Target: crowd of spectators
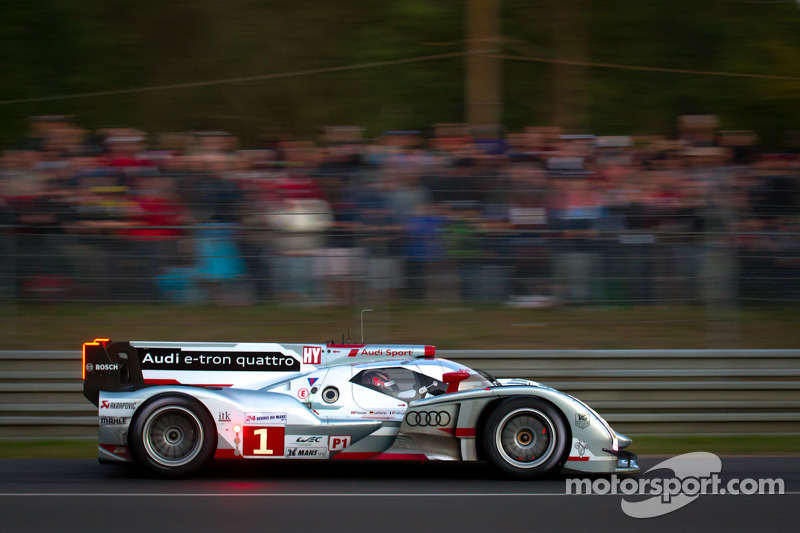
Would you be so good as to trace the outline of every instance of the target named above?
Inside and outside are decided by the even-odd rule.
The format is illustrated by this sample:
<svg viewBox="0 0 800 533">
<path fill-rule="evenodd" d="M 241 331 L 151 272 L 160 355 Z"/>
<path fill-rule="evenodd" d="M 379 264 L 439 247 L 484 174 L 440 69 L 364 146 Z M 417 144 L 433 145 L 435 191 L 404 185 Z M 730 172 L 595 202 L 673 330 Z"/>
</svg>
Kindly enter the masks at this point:
<svg viewBox="0 0 800 533">
<path fill-rule="evenodd" d="M 532 128 L 497 139 L 474 139 L 463 125 L 439 125 L 429 137 L 413 131 L 387 132 L 367 142 L 360 127 L 329 128 L 318 142 L 274 138 L 244 150 L 233 135 L 215 130 L 150 136 L 129 127 L 86 132 L 70 117 L 34 117 L 23 147 L 0 154 L 0 297 L 18 299 L 81 299 L 123 301 L 208 301 L 243 304 L 259 301 L 334 303 L 379 298 L 500 301 L 517 306 L 546 306 L 569 303 L 697 303 L 710 299 L 797 300 L 800 277 L 800 159 L 791 152 L 761 153 L 751 132 L 715 133 L 686 127 L 676 139 L 652 137 L 564 135 L 556 128 Z"/>
</svg>

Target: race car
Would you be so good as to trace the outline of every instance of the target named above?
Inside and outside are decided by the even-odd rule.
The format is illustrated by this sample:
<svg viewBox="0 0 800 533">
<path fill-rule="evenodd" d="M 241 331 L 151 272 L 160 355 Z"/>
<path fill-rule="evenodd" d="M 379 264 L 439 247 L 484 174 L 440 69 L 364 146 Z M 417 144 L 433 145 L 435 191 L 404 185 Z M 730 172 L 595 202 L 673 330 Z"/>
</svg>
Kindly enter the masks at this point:
<svg viewBox="0 0 800 533">
<path fill-rule="evenodd" d="M 486 461 L 510 477 L 529 479 L 562 472 L 631 474 L 639 471 L 636 456 L 626 450 L 632 439 L 615 432 L 603 418 L 579 399 L 536 382 L 522 379 L 498 379 L 457 362 L 436 358 L 434 346 L 414 345 L 130 342 L 96 339 L 83 345 L 84 394 L 99 410 L 99 458 L 102 463 L 133 462 L 166 477 L 187 476 L 216 458 L 236 460 L 314 459 Z"/>
</svg>

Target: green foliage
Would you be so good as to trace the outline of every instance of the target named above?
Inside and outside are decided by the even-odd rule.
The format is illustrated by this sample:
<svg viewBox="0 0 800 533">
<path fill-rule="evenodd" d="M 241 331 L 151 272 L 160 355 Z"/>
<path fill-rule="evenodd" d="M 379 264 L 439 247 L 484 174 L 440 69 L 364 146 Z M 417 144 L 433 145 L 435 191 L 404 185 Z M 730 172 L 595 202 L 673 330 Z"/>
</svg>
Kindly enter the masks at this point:
<svg viewBox="0 0 800 533">
<path fill-rule="evenodd" d="M 175 84 L 274 73 L 283 73 L 463 51 L 465 35 L 465 2 L 456 0 L 349 0 L 345 2 L 267 0 L 177 0 L 173 2 L 108 0 L 100 3 L 83 0 L 5 0 L 0 7 L 0 101 Z M 367 126 L 370 136 L 389 128 L 427 128 L 437 122 L 464 120 L 464 58 L 440 60 L 250 82 L 18 104 L 0 105 L 0 145 L 8 147 L 20 139 L 30 114 L 74 114 L 89 128 L 125 124 L 153 131 L 222 127 L 254 140 L 261 131 L 283 131 L 302 136 L 314 135 L 320 125 L 348 123 Z M 651 2 L 562 0 L 504 0 L 502 13 L 505 53 L 555 59 L 574 40 L 570 59 L 627 65 L 795 76 L 800 75 L 800 10 L 795 3 L 748 3 L 728 1 L 655 0 Z M 582 130 L 598 133 L 672 133 L 676 116 L 685 113 L 717 113 L 724 129 L 751 128 L 770 143 L 779 143 L 783 131 L 800 125 L 800 82 L 587 67 L 571 69 L 566 86 L 576 88 L 586 113 L 581 114 Z M 503 82 L 506 128 L 513 130 L 527 125 L 552 123 L 555 76 L 565 76 L 564 70 L 548 63 L 505 61 Z"/>
</svg>

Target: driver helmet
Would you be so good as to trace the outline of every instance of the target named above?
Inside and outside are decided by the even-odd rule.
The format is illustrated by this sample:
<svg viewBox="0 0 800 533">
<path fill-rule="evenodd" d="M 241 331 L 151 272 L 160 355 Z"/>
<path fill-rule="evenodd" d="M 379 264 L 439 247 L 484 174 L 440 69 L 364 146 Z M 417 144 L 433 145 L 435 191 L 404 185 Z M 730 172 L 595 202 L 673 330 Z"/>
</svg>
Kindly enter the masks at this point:
<svg viewBox="0 0 800 533">
<path fill-rule="evenodd" d="M 365 375 L 366 384 L 380 389 L 384 389 L 387 391 L 396 391 L 398 388 L 396 381 L 392 380 L 386 373 L 378 371 L 372 371 Z"/>
</svg>

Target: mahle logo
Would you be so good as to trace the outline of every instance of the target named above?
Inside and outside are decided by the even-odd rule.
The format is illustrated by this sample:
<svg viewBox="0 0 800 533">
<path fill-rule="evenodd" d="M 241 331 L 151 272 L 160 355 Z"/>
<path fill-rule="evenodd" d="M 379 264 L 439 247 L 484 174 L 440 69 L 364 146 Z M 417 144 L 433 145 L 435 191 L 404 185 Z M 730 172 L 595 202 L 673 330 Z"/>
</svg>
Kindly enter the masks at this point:
<svg viewBox="0 0 800 533">
<path fill-rule="evenodd" d="M 634 518 L 651 518 L 661 516 L 678 510 L 694 501 L 701 495 L 727 495 L 784 494 L 785 486 L 783 479 L 731 479 L 724 482 L 718 477 L 722 469 L 722 461 L 717 455 L 706 452 L 693 452 L 667 459 L 649 469 L 638 478 L 619 478 L 616 474 L 608 478 L 598 478 L 568 479 L 566 483 L 566 494 L 577 494 L 622 495 L 621 508 L 624 513 Z M 643 476 L 661 470 L 670 470 L 673 475 L 669 477 L 655 477 L 647 478 Z"/>
</svg>

